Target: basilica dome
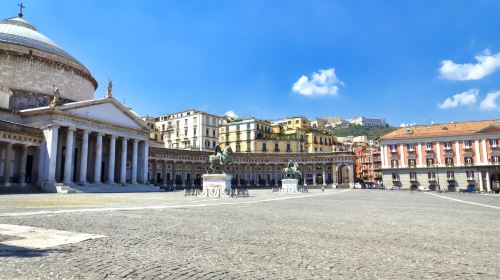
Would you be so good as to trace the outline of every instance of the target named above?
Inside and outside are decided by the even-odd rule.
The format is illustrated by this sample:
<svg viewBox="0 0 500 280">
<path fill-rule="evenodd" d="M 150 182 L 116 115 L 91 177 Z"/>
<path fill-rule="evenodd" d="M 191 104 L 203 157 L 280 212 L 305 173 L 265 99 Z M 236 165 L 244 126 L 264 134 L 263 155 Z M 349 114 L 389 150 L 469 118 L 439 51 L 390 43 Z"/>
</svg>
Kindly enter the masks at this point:
<svg viewBox="0 0 500 280">
<path fill-rule="evenodd" d="M 80 101 L 93 99 L 97 84 L 90 72 L 85 66 L 46 36 L 39 32 L 36 27 L 24 19 L 21 13 L 19 17 L 5 19 L 0 21 L 0 86 L 9 88 L 12 93 L 9 103 L 9 109 L 16 110 L 44 106 L 48 104 L 52 98 L 54 86 L 58 88 L 63 102 Z"/>
</svg>

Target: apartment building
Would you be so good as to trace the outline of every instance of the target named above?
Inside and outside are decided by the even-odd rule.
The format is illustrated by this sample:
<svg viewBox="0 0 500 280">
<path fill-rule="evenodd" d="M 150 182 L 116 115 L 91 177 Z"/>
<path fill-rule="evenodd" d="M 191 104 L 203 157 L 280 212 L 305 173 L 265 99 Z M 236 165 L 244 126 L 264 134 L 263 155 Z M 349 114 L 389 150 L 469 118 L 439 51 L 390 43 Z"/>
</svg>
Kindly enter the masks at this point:
<svg viewBox="0 0 500 280">
<path fill-rule="evenodd" d="M 499 147 L 500 135 L 500 120 L 488 120 L 484 121 L 475 121 L 405 127 L 385 135 L 380 138 L 383 181 L 386 188 L 394 185 L 404 188 L 415 188 L 419 186 L 425 186 L 433 190 L 459 191 L 461 189 L 473 189 L 483 192 L 500 192 L 500 151 Z"/>
<path fill-rule="evenodd" d="M 155 118 L 155 135 L 158 135 L 157 140 L 163 142 L 166 148 L 176 149 L 197 150 L 204 150 L 211 151 L 215 149 L 219 139 L 219 123 L 225 118 L 197 110 L 188 110 L 172 114 L 163 115 Z"/>
</svg>

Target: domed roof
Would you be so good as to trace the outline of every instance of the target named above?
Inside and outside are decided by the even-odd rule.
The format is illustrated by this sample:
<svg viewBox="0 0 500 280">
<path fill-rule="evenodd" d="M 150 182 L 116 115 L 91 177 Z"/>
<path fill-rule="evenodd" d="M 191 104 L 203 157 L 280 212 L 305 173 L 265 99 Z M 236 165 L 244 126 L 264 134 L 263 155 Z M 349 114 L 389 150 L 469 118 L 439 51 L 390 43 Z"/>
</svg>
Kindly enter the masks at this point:
<svg viewBox="0 0 500 280">
<path fill-rule="evenodd" d="M 82 66 L 82 64 L 66 52 L 60 48 L 51 40 L 44 35 L 38 32 L 35 26 L 20 17 L 18 17 L 5 19 L 0 21 L 0 42 L 3 42 L 20 45 L 44 51 L 67 58 Z"/>
</svg>

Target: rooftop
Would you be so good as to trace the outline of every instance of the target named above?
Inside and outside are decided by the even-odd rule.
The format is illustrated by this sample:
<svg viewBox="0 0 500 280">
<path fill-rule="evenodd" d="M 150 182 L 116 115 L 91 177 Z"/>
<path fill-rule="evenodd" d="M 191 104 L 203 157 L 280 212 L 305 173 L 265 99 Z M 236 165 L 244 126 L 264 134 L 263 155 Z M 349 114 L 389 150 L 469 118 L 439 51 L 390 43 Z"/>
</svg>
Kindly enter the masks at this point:
<svg viewBox="0 0 500 280">
<path fill-rule="evenodd" d="M 486 133 L 491 131 L 489 130 L 500 132 L 500 120 L 482 120 L 484 121 L 479 121 L 457 122 L 445 124 L 438 124 L 414 126 L 403 127 L 380 137 L 380 140 L 407 139 L 412 138 L 434 137 L 458 135 L 465 135 L 475 133 Z"/>
</svg>

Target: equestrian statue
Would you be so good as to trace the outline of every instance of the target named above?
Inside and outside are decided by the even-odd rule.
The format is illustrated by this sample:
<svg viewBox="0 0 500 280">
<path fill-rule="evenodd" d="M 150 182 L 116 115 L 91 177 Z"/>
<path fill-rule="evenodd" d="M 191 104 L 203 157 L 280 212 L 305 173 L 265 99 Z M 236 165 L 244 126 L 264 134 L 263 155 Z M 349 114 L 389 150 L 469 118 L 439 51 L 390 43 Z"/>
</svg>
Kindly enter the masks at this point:
<svg viewBox="0 0 500 280">
<path fill-rule="evenodd" d="M 233 152 L 230 146 L 229 145 L 221 149 L 220 145 L 219 143 L 216 147 L 214 155 L 210 155 L 208 159 L 209 169 L 209 173 L 215 173 L 217 167 L 221 167 L 226 166 L 231 164 L 232 162 L 231 155 L 232 157 Z M 224 173 L 223 171 L 222 169 L 222 173 Z"/>
<path fill-rule="evenodd" d="M 302 176 L 301 172 L 299 171 L 298 164 L 297 162 L 293 162 L 290 160 L 285 168 L 282 169 L 282 178 L 285 179 L 295 179 L 300 180 Z"/>
</svg>

